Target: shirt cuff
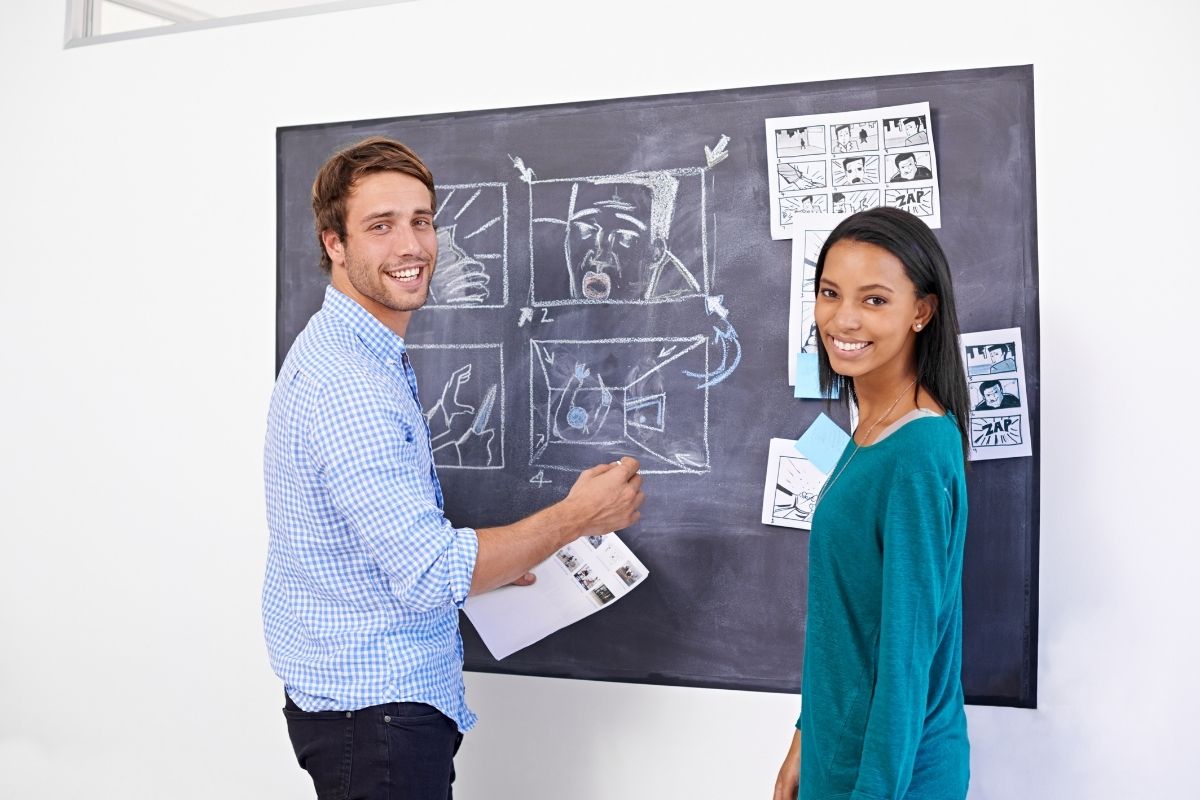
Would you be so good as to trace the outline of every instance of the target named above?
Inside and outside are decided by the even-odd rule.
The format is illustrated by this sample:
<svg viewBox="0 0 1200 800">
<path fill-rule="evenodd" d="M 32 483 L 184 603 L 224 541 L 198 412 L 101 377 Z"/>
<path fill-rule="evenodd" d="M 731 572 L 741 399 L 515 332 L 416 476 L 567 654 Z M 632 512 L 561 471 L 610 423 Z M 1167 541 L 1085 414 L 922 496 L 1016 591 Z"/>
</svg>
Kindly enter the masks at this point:
<svg viewBox="0 0 1200 800">
<path fill-rule="evenodd" d="M 471 528 L 457 528 L 455 536 L 446 554 L 449 571 L 449 583 L 452 601 L 457 608 L 461 609 L 470 592 L 479 546 L 477 532 Z"/>
</svg>

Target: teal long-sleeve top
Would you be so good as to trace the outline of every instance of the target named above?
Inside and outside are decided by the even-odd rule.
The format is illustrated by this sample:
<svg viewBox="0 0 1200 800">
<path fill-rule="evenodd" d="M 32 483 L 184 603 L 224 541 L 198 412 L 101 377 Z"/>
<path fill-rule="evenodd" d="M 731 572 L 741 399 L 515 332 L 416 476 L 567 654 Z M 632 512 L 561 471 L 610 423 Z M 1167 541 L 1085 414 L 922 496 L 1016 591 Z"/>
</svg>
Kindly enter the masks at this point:
<svg viewBox="0 0 1200 800">
<path fill-rule="evenodd" d="M 856 449 L 851 441 L 842 455 L 814 515 L 809 548 L 808 613 L 802 683 L 800 800 L 963 800 L 969 779 L 969 747 L 961 681 L 962 571 L 967 505 L 961 438 L 952 415 L 913 418 L 875 444 Z"/>
</svg>

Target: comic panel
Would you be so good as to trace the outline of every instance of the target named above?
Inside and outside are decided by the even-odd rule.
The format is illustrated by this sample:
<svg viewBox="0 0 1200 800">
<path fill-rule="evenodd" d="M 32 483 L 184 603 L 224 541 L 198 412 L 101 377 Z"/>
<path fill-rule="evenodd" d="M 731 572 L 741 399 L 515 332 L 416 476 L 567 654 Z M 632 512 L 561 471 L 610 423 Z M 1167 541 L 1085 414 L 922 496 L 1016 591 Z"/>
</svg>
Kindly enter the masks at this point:
<svg viewBox="0 0 1200 800">
<path fill-rule="evenodd" d="M 599 581 L 599 577 L 590 565 L 584 565 L 572 575 L 578 583 L 584 590 L 591 590 Z"/>
<path fill-rule="evenodd" d="M 709 338 L 704 336 L 681 338 L 582 340 L 530 340 L 530 465 L 575 472 L 629 453 L 639 457 L 642 473 L 695 473 L 709 470 L 708 425 Z M 721 370 L 736 360 L 738 343 L 719 338 L 714 347 L 720 351 Z"/>
<path fill-rule="evenodd" d="M 833 126 L 831 151 L 836 154 L 852 153 L 856 152 L 878 150 L 879 146 L 878 125 L 877 121 L 867 121 L 842 124 L 837 124 Z"/>
<path fill-rule="evenodd" d="M 888 168 L 888 183 L 899 183 L 912 181 L 931 180 L 933 176 L 931 155 L 929 151 L 903 151 L 893 155 L 887 156 Z"/>
<path fill-rule="evenodd" d="M 832 182 L 833 187 L 852 187 L 859 185 L 876 184 L 880 182 L 879 171 L 879 157 L 874 155 L 853 155 L 831 160 Z"/>
<path fill-rule="evenodd" d="M 776 156 L 780 158 L 796 156 L 815 155 L 826 153 L 824 124 L 806 127 L 780 128 L 775 131 Z"/>
<path fill-rule="evenodd" d="M 815 319 L 815 301 L 806 301 L 802 302 L 801 321 L 803 336 L 799 352 L 810 353 L 818 352 L 817 342 L 818 334 Z"/>
<path fill-rule="evenodd" d="M 832 212 L 840 214 L 850 214 L 879 206 L 880 191 L 876 189 L 868 189 L 840 192 L 834 192 L 831 197 Z"/>
<path fill-rule="evenodd" d="M 1003 415 L 1005 416 L 972 417 L 970 423 L 971 448 L 1006 447 L 1023 444 L 1022 433 L 1023 419 L 1021 415 Z"/>
<path fill-rule="evenodd" d="M 508 208 L 506 185 L 501 183 L 479 183 L 475 184 L 439 185 L 435 188 L 440 201 L 436 213 L 438 249 L 436 267 L 430 281 L 427 308 L 504 307 L 508 300 L 507 250 Z"/>
<path fill-rule="evenodd" d="M 566 569 L 573 573 L 579 568 L 579 559 L 577 555 L 571 547 L 567 546 L 557 551 L 556 556 Z"/>
<path fill-rule="evenodd" d="M 917 216 L 926 217 L 932 216 L 934 211 L 934 191 L 932 187 L 895 189 L 890 188 L 885 191 L 885 205 L 892 207 L 899 208 Z"/>
<path fill-rule="evenodd" d="M 798 214 L 824 213 L 827 209 L 826 202 L 826 194 L 810 194 L 806 195 L 779 198 L 781 224 L 790 225 Z"/>
<path fill-rule="evenodd" d="M 592 590 L 589 594 L 598 605 L 602 606 L 615 599 L 615 595 L 606 585 L 602 584 Z"/>
<path fill-rule="evenodd" d="M 771 511 L 771 524 L 793 526 L 799 523 L 806 523 L 810 520 L 824 476 L 813 469 L 807 459 L 800 457 L 783 456 L 778 459 L 773 505 Z"/>
<path fill-rule="evenodd" d="M 1003 373 L 1015 373 L 1017 369 L 1015 341 L 1003 341 L 992 343 L 969 346 L 965 348 L 965 359 L 968 375 L 973 376 Z"/>
<path fill-rule="evenodd" d="M 1019 389 L 1019 381 L 1015 378 L 1003 378 L 979 381 L 973 381 L 969 383 L 972 409 L 976 412 L 982 412 L 1003 409 L 1022 407 Z"/>
<path fill-rule="evenodd" d="M 929 144 L 928 122 L 925 114 L 912 116 L 883 119 L 885 148 L 889 150 L 898 148 L 913 147 Z"/>
<path fill-rule="evenodd" d="M 648 303 L 671 302 L 704 295 L 708 284 L 708 259 L 705 232 L 705 171 L 699 170 L 664 170 L 530 182 L 532 305 L 545 306 L 597 303 Z"/>
<path fill-rule="evenodd" d="M 825 159 L 816 161 L 802 161 L 780 162 L 777 166 L 777 170 L 780 192 L 792 192 L 823 188 L 827 186 L 826 165 Z"/>
<path fill-rule="evenodd" d="M 619 567 L 614 571 L 617 575 L 626 585 L 631 587 L 643 578 L 644 576 L 640 568 L 631 561 Z"/>
<path fill-rule="evenodd" d="M 421 376 L 419 399 L 428 424 L 435 465 L 440 469 L 502 469 L 504 465 L 504 433 L 505 425 L 503 352 L 500 344 L 423 345 L 409 344 L 407 349 L 414 368 Z"/>
</svg>

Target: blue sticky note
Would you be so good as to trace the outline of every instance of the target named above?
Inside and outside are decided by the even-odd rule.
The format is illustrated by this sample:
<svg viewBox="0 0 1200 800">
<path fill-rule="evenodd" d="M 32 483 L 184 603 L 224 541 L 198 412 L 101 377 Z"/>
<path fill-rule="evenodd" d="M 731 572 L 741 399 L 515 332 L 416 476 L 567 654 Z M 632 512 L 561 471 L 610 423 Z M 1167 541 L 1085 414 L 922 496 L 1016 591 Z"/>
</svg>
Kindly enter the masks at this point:
<svg viewBox="0 0 1200 800">
<path fill-rule="evenodd" d="M 795 448 L 803 455 L 819 470 L 827 475 L 832 471 L 851 437 L 826 415 L 822 412 L 795 443 Z"/>
<path fill-rule="evenodd" d="M 825 395 L 821 393 L 819 384 L 818 353 L 806 353 L 802 352 L 796 354 L 796 363 L 794 397 L 808 399 L 825 399 Z M 838 395 L 835 387 L 832 397 L 836 399 Z"/>
</svg>

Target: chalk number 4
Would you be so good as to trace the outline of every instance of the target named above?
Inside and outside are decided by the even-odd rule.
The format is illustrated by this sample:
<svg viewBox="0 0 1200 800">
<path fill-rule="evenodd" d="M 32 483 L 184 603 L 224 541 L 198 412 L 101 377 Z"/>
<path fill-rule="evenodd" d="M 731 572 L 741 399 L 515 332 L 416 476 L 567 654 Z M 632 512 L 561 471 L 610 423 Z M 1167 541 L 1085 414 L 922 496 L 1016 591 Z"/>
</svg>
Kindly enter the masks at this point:
<svg viewBox="0 0 1200 800">
<path fill-rule="evenodd" d="M 540 470 L 530 478 L 529 482 L 541 488 L 543 486 L 552 482 L 544 477 L 544 470 Z"/>
</svg>

